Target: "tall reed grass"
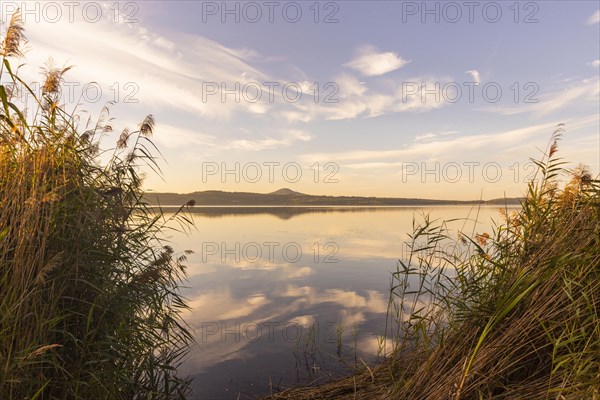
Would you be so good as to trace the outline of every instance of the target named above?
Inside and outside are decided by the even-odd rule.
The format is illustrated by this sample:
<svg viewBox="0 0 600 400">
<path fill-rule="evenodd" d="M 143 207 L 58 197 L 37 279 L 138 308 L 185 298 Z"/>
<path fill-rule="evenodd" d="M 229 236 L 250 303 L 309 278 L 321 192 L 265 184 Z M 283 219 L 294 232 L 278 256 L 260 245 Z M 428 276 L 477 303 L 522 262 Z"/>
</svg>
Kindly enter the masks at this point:
<svg viewBox="0 0 600 400">
<path fill-rule="evenodd" d="M 19 14 L 15 13 L 2 41 L 0 78 L 3 83 L 0 89 L 0 399 L 159 399 L 184 398 L 188 390 L 188 381 L 177 376 L 176 367 L 188 350 L 192 337 L 179 315 L 186 306 L 177 289 L 185 277 L 185 253 L 176 253 L 163 239 L 168 218 L 149 209 L 143 199 L 141 166 L 159 170 L 151 137 L 155 128 L 153 116 L 146 117 L 136 131 L 123 130 L 115 149 L 99 151 L 99 139 L 112 129 L 107 107 L 96 122 L 81 128 L 77 116 L 66 112 L 60 101 L 61 82 L 68 69 L 47 68 L 41 95 L 36 94 L 19 76 L 12 64 L 22 56 L 21 47 L 25 39 Z M 183 209 L 173 217 L 186 227 L 190 222 Z M 33 103 L 27 110 L 18 99 L 24 92 Z"/>
<path fill-rule="evenodd" d="M 526 197 L 517 211 L 499 210 L 504 220 L 495 226 L 493 232 L 453 237 L 443 221 L 433 221 L 426 215 L 422 222 L 415 222 L 410 258 L 400 261 L 392 277 L 388 313 L 388 322 L 381 349 L 393 348 L 383 363 L 343 380 L 319 387 L 291 389 L 269 396 L 274 399 L 378 399 L 459 400 L 500 399 L 600 399 L 600 181 L 583 166 L 568 171 L 558 155 L 558 142 L 565 129 L 560 124 L 553 135 L 543 158 L 537 161 L 538 173 L 528 185 Z"/>
</svg>

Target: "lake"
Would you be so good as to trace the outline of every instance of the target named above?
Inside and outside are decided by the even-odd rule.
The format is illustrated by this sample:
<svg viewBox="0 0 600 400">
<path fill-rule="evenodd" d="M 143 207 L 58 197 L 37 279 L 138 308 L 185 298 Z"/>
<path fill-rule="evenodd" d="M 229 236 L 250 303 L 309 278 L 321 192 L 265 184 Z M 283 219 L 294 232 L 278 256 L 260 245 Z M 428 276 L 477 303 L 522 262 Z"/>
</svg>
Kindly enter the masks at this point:
<svg viewBox="0 0 600 400">
<path fill-rule="evenodd" d="M 183 292 L 193 310 L 185 313 L 185 320 L 194 327 L 197 344 L 181 368 L 181 373 L 194 377 L 192 399 L 227 399 L 248 398 L 294 385 L 325 381 L 349 373 L 356 359 L 375 363 L 380 352 L 379 338 L 384 334 L 391 271 L 396 270 L 397 260 L 407 256 L 407 234 L 412 232 L 413 217 L 418 221 L 425 212 L 438 219 L 465 219 L 449 223 L 453 232 L 491 232 L 492 220 L 499 220 L 498 206 L 430 206 L 423 207 L 247 207 L 243 208 L 197 207 L 193 212 L 196 228 L 190 235 L 171 233 L 169 238 L 178 252 L 187 248 L 194 251 L 188 261 L 189 282 Z"/>
</svg>

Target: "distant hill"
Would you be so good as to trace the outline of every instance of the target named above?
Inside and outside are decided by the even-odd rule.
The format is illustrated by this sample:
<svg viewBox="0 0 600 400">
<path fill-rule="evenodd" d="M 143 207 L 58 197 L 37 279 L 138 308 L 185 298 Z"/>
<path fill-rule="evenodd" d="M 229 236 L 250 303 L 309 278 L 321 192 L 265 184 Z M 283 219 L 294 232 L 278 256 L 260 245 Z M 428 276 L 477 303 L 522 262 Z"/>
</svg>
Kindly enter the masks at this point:
<svg viewBox="0 0 600 400">
<path fill-rule="evenodd" d="M 306 196 L 305 194 L 298 192 L 292 190 L 288 188 L 283 188 L 276 191 L 269 193 L 271 195 L 289 195 Z"/>
<path fill-rule="evenodd" d="M 419 205 L 467 205 L 478 204 L 501 205 L 519 205 L 520 198 L 495 199 L 483 201 L 436 200 L 432 199 L 408 198 L 363 197 L 357 196 L 336 196 L 310 195 L 297 192 L 287 188 L 283 188 L 271 193 L 228 192 L 212 190 L 195 192 L 187 194 L 171 193 L 146 193 L 145 197 L 150 204 L 166 206 L 177 206 L 185 204 L 192 199 L 197 206 L 324 206 L 396 206 Z"/>
</svg>

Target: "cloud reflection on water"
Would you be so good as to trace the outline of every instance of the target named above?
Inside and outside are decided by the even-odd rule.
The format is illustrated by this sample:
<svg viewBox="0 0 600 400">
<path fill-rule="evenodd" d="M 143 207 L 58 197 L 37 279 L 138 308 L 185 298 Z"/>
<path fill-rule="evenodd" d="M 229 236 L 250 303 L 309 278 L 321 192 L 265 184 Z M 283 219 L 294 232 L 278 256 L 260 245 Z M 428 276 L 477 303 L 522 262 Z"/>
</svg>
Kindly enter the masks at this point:
<svg viewBox="0 0 600 400">
<path fill-rule="evenodd" d="M 180 370 L 195 376 L 195 398 L 210 397 L 213 391 L 225 387 L 233 391 L 248 387 L 248 382 L 266 384 L 270 379 L 288 385 L 314 378 L 313 373 L 299 367 L 319 365 L 320 370 L 343 374 L 346 366 L 337 361 L 337 336 L 341 331 L 343 352 L 347 358 L 357 345 L 357 357 L 372 361 L 380 349 L 379 337 L 384 333 L 390 274 L 396 267 L 397 259 L 402 257 L 403 242 L 412 228 L 413 209 L 400 208 L 357 212 L 306 213 L 297 215 L 291 220 L 264 214 L 227 215 L 217 218 L 195 215 L 198 231 L 190 237 L 180 235 L 171 239 L 179 249 L 188 248 L 197 252 L 189 258 L 189 287 L 185 293 L 192 308 L 184 317 L 194 328 L 198 344 Z M 207 238 L 232 250 L 235 244 L 276 242 L 282 244 L 289 242 L 297 243 L 304 251 L 298 262 L 288 262 L 277 250 L 270 261 L 265 255 L 259 260 L 238 259 L 230 254 L 217 254 L 204 262 L 198 250 Z M 323 253 L 315 261 L 315 253 L 309 248 L 315 243 L 333 242 L 338 245 L 337 263 L 323 263 Z M 433 209 L 433 217 L 446 218 L 467 217 L 469 207 Z M 477 231 L 485 230 L 491 217 L 497 217 L 496 207 L 482 209 Z"/>
</svg>

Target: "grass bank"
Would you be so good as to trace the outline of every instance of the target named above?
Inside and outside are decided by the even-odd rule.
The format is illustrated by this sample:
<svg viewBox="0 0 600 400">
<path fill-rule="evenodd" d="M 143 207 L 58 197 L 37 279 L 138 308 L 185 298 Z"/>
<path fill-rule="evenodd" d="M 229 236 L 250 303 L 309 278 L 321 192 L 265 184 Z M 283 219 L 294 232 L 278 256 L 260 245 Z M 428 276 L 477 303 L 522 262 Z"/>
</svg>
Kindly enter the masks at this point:
<svg viewBox="0 0 600 400">
<path fill-rule="evenodd" d="M 410 258 L 400 261 L 392 278 L 386 334 L 381 343 L 381 349 L 393 348 L 382 364 L 361 370 L 351 377 L 319 387 L 294 388 L 271 395 L 268 399 L 430 399 L 434 400 L 525 399 L 600 399 L 600 183 L 582 166 L 570 171 L 563 169 L 564 164 L 558 156 L 558 142 L 564 129 L 560 125 L 553 135 L 543 160 L 536 161 L 538 169 L 518 212 L 501 211 L 504 220 L 492 232 L 451 238 L 443 223 L 426 219 L 415 226 Z M 469 251 L 448 251 L 448 241 L 454 240 L 462 250 L 468 245 Z"/>
<path fill-rule="evenodd" d="M 0 399 L 160 399 L 185 398 L 189 382 L 177 376 L 176 368 L 193 340 L 179 316 L 185 305 L 177 290 L 184 276 L 185 253 L 177 253 L 161 239 L 166 222 L 163 214 L 149 211 L 144 202 L 140 167 L 158 168 L 151 139 L 155 124 L 152 116 L 147 116 L 135 131 L 124 130 L 113 149 L 100 151 L 99 140 L 113 130 L 106 108 L 98 121 L 80 124 L 75 113 L 67 113 L 60 103 L 61 84 L 68 69 L 49 66 L 44 72 L 41 93 L 36 93 L 20 78 L 17 66 L 25 39 L 19 16 L 16 12 L 2 40 L 0 80 L 6 83 L 0 86 Z M 185 215 L 180 212 L 175 216 L 186 226 Z"/>
</svg>

